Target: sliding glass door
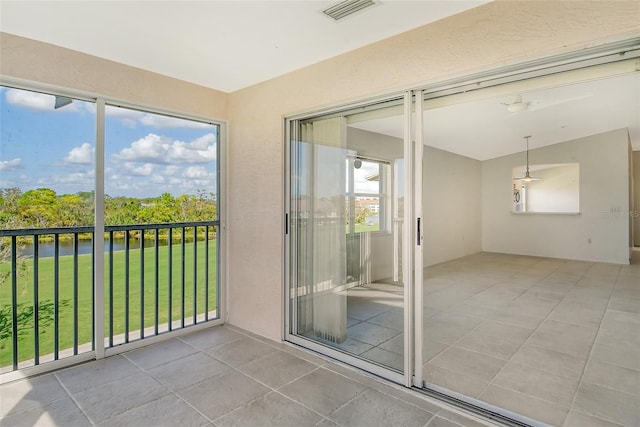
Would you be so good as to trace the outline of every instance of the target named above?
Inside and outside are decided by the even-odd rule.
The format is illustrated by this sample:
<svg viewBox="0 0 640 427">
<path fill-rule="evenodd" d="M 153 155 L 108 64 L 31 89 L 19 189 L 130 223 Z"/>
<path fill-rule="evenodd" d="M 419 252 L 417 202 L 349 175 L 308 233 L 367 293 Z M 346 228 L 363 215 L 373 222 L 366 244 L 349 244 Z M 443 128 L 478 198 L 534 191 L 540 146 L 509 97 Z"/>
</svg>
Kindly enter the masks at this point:
<svg viewBox="0 0 640 427">
<path fill-rule="evenodd" d="M 640 80 L 636 61 L 612 55 L 601 58 L 602 64 L 576 61 L 573 71 L 540 65 L 540 74 L 524 80 L 517 73 L 500 81 L 487 78 L 457 87 L 406 92 L 404 96 L 289 120 L 290 139 L 287 220 L 288 296 L 287 339 L 408 386 L 413 386 L 494 418 L 532 425 L 638 425 L 638 389 L 621 378 L 640 378 L 637 326 L 640 308 L 638 251 L 629 251 L 639 233 L 637 229 L 640 144 Z"/>
<path fill-rule="evenodd" d="M 413 275 L 407 273 L 410 266 L 407 235 L 413 232 L 413 225 L 407 228 L 407 218 L 411 213 L 411 175 L 413 168 L 408 168 L 406 160 L 412 149 L 413 141 L 405 135 L 407 111 L 412 107 L 410 94 L 344 110 L 290 121 L 290 201 L 288 226 L 290 266 L 289 332 L 292 339 L 323 347 L 332 354 L 342 355 L 357 363 L 362 362 L 376 366 L 396 377 L 406 371 L 406 302 L 409 298 Z M 390 126 L 400 132 L 386 135 L 371 128 Z"/>
</svg>

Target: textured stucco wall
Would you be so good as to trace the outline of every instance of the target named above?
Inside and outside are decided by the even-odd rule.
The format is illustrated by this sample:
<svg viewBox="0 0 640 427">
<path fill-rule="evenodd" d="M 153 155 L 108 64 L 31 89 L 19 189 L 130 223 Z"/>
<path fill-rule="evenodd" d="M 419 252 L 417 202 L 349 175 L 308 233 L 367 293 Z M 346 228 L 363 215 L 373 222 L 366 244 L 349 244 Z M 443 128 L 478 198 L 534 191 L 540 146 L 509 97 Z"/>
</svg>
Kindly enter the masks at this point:
<svg viewBox="0 0 640 427">
<path fill-rule="evenodd" d="M 222 92 L 82 53 L 6 33 L 0 33 L 0 75 L 63 88 L 75 90 L 147 106 L 214 119 L 227 120 L 227 94 Z"/>
<path fill-rule="evenodd" d="M 640 34 L 640 3 L 620 1 L 583 2 L 579 1 L 496 1 L 460 14 L 231 94 L 229 98 L 230 136 L 228 177 L 231 196 L 228 201 L 229 223 L 229 319 L 231 323 L 268 337 L 277 338 L 282 334 L 283 299 L 283 178 L 283 116 L 294 113 L 382 93 L 533 58 L 575 50 Z"/>
</svg>

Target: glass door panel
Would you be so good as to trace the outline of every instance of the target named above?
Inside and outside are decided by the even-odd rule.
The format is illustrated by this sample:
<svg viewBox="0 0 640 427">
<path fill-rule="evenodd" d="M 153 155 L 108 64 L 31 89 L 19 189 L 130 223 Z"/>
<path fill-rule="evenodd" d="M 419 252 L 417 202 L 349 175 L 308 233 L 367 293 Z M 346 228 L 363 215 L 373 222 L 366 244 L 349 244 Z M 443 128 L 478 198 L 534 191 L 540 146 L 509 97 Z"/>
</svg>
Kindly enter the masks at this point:
<svg viewBox="0 0 640 427">
<path fill-rule="evenodd" d="M 340 112 L 291 121 L 290 171 L 290 261 L 291 268 L 290 334 L 320 345 L 397 372 L 404 371 L 405 287 L 402 271 L 404 176 L 403 98 L 399 98 Z M 400 133 L 385 130 L 390 125 Z"/>
<path fill-rule="evenodd" d="M 424 238 L 423 375 L 425 386 L 533 425 L 540 422 L 561 427 L 577 410 L 624 425 L 632 425 L 638 414 L 603 405 L 585 405 L 588 395 L 626 395 L 623 383 L 597 380 L 597 372 L 609 377 L 616 373 L 638 374 L 639 346 L 630 344 L 633 312 L 639 312 L 640 300 L 630 284 L 638 285 L 638 265 L 627 265 L 632 227 L 627 210 L 633 214 L 633 177 L 632 150 L 638 148 L 640 78 L 637 73 L 553 87 L 536 85 L 534 80 L 477 92 L 465 100 L 462 95 L 426 101 L 424 136 Z M 564 206 L 575 200 L 570 210 Z"/>
</svg>

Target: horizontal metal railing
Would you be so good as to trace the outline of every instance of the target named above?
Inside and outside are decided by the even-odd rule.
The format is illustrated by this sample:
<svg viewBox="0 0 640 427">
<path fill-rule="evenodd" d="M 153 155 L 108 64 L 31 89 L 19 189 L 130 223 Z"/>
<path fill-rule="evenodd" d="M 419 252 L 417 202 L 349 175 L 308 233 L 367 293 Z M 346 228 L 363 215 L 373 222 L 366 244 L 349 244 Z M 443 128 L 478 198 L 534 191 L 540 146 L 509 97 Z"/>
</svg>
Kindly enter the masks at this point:
<svg viewBox="0 0 640 427">
<path fill-rule="evenodd" d="M 96 261 L 94 230 L 93 226 L 0 230 L 0 240 L 4 255 L 0 263 L 0 273 L 4 283 L 0 284 L 0 373 L 27 367 L 93 350 L 97 339 L 103 339 L 107 348 L 142 339 L 218 318 L 217 234 L 219 221 L 105 226 L 104 279 L 96 283 L 94 276 Z M 95 331 L 96 309 L 94 299 L 96 286 L 104 286 L 104 306 L 98 308 L 105 321 L 105 331 Z"/>
</svg>

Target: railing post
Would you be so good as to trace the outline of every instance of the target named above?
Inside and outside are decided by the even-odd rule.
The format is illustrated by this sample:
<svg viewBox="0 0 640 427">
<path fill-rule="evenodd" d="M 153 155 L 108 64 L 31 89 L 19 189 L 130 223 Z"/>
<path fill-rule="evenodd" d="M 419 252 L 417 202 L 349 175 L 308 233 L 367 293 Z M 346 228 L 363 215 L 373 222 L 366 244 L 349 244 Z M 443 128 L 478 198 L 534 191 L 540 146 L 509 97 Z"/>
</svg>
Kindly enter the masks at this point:
<svg viewBox="0 0 640 427">
<path fill-rule="evenodd" d="M 40 336 L 39 329 L 39 279 L 39 240 L 37 235 L 34 235 L 33 242 L 33 322 L 34 344 L 34 365 L 39 365 L 39 355 L 40 351 L 39 346 L 39 340 Z"/>
<path fill-rule="evenodd" d="M 18 275 L 17 266 L 17 236 L 11 236 L 11 275 L 12 297 L 12 352 L 13 370 L 18 370 L 18 319 L 17 286 L 17 279 Z"/>
<path fill-rule="evenodd" d="M 94 346 L 96 358 L 101 360 L 105 355 L 105 345 L 104 332 L 105 328 L 104 297 L 104 244 L 105 208 L 104 203 L 105 193 L 104 188 L 105 182 L 104 178 L 105 174 L 104 164 L 105 152 L 105 100 L 98 98 L 96 102 L 96 136 L 95 159 L 94 225 L 93 244 L 94 263 L 93 280 L 94 286 L 93 290 Z M 112 328 L 109 339 L 112 346 Z M 112 303 L 111 299 L 110 308 Z"/>
</svg>

